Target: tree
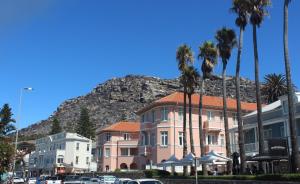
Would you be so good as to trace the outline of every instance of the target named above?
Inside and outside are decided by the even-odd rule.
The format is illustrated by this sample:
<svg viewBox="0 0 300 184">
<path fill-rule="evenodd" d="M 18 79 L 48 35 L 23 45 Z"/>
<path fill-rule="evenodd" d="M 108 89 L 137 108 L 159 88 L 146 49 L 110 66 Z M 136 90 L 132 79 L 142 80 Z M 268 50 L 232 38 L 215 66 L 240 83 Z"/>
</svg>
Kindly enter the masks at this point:
<svg viewBox="0 0 300 184">
<path fill-rule="evenodd" d="M 240 93 L 240 69 L 241 57 L 243 42 L 243 37 L 245 28 L 248 22 L 248 1 L 242 0 L 233 0 L 231 11 L 235 13 L 237 16 L 235 23 L 239 28 L 239 33 L 238 50 L 236 68 L 235 83 L 236 81 L 236 96 L 237 110 L 238 130 L 238 140 L 240 156 L 240 169 L 241 173 L 245 173 L 246 166 L 245 155 L 244 140 L 244 136 L 242 118 L 241 100 Z"/>
<path fill-rule="evenodd" d="M 4 141 L 2 142 L 1 140 L 0 145 L 0 176 L 4 173 L 8 171 L 10 167 L 10 164 L 13 158 L 14 154 L 14 149 L 12 145 L 7 143 Z"/>
<path fill-rule="evenodd" d="M 268 14 L 266 9 L 270 2 L 269 0 L 249 0 L 249 5 L 250 21 L 252 25 L 253 29 L 253 41 L 254 53 L 255 73 L 255 79 L 256 93 L 257 113 L 258 134 L 259 142 L 259 153 L 261 156 L 264 152 L 264 137 L 263 133 L 264 133 L 262 121 L 262 113 L 261 94 L 259 78 L 259 61 L 258 54 L 257 39 L 257 35 L 256 31 L 258 26 L 259 28 L 264 19 L 264 16 Z M 263 170 L 261 161 L 259 165 L 259 170 L 261 171 Z"/>
<path fill-rule="evenodd" d="M 292 83 L 290 68 L 289 54 L 288 45 L 288 6 L 291 1 L 292 0 L 285 0 L 284 3 L 284 34 L 284 52 L 285 68 L 287 85 L 288 95 L 288 99 L 289 119 L 289 123 L 291 140 L 292 154 L 291 153 L 292 172 L 299 172 L 300 168 L 299 151 L 298 153 L 299 147 L 297 138 L 296 125 L 295 114 L 294 99 L 293 101 L 294 92 L 293 88 Z"/>
<path fill-rule="evenodd" d="M 182 75 L 181 80 L 183 80 L 186 82 L 187 94 L 189 102 L 189 128 L 190 138 L 191 154 L 192 152 L 195 156 L 195 149 L 194 144 L 192 124 L 192 94 L 194 93 L 195 89 L 198 85 L 199 75 L 198 71 L 192 66 L 189 66 L 184 70 Z"/>
<path fill-rule="evenodd" d="M 199 53 L 198 58 L 203 60 L 202 61 L 201 68 L 202 74 L 202 78 L 200 82 L 200 91 L 199 106 L 198 110 L 199 110 L 198 114 L 199 122 L 199 137 L 200 141 L 201 157 L 205 155 L 205 151 L 204 142 L 205 139 L 203 131 L 202 119 L 203 103 L 202 104 L 203 95 L 205 87 L 205 79 L 207 79 L 211 77 L 211 75 L 213 68 L 217 63 L 217 50 L 214 44 L 215 43 L 213 43 L 209 41 L 205 41 L 199 48 Z M 206 164 L 202 164 L 202 170 L 204 175 L 208 175 L 207 174 Z"/>
<path fill-rule="evenodd" d="M 50 135 L 55 134 L 62 132 L 62 127 L 61 129 L 60 123 L 57 118 L 53 118 L 55 119 L 52 121 L 52 127 L 50 133 Z"/>
<path fill-rule="evenodd" d="M 3 137 L 7 136 L 7 134 L 8 134 L 15 130 L 15 126 L 10 123 L 15 123 L 15 121 L 12 117 L 13 115 L 11 111 L 11 109 L 8 104 L 4 104 L 1 110 L 0 111 L 0 138 Z"/>
<path fill-rule="evenodd" d="M 176 52 L 176 59 L 178 63 L 178 68 L 182 75 L 184 71 L 187 67 L 188 65 L 193 63 L 194 59 L 193 53 L 190 47 L 185 44 L 184 44 L 180 46 L 179 46 Z M 187 150 L 186 131 L 186 97 L 187 91 L 186 82 L 185 80 L 181 80 L 181 84 L 183 85 L 184 91 L 183 118 L 183 159 L 187 154 Z M 183 173 L 185 175 L 187 175 L 187 168 L 185 165 Z"/>
<path fill-rule="evenodd" d="M 264 81 L 262 89 L 262 95 L 266 100 L 269 104 L 278 100 L 278 97 L 285 95 L 288 93 L 286 82 L 286 80 L 285 75 L 272 73 L 273 74 L 268 74 L 264 77 Z"/>
<path fill-rule="evenodd" d="M 231 56 L 231 53 L 237 42 L 236 39 L 236 35 L 234 31 L 234 30 L 223 27 L 222 29 L 218 30 L 215 37 L 217 41 L 217 47 L 220 58 L 221 56 L 223 66 L 222 75 L 222 80 L 223 88 L 222 86 L 223 92 L 223 109 L 224 121 L 225 133 L 226 149 L 226 153 L 227 157 L 231 156 L 230 143 L 229 135 L 228 116 L 227 111 L 227 107 L 226 80 L 226 70 L 227 64 Z M 227 171 L 231 173 L 232 164 L 231 166 L 231 161 L 227 161 Z"/>
<path fill-rule="evenodd" d="M 88 110 L 87 108 L 81 108 L 80 117 L 79 121 L 76 128 L 76 133 L 77 133 L 87 138 L 92 138 L 92 140 L 95 136 L 95 129 L 94 124 L 90 121 L 89 117 Z"/>
</svg>

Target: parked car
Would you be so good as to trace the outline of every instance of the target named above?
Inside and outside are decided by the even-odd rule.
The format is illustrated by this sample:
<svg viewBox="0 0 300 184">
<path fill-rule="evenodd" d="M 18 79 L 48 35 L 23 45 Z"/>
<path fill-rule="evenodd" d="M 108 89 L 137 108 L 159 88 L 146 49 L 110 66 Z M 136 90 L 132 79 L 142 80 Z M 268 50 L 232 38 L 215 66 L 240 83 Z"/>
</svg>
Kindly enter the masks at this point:
<svg viewBox="0 0 300 184">
<path fill-rule="evenodd" d="M 98 178 L 91 178 L 90 180 L 90 184 L 100 184 L 101 182 L 102 181 Z"/>
<path fill-rule="evenodd" d="M 129 181 L 132 181 L 132 179 L 128 178 L 120 178 L 116 179 L 116 180 L 114 184 L 128 184 Z"/>
<path fill-rule="evenodd" d="M 36 184 L 36 180 L 37 182 L 36 178 L 28 178 L 27 184 Z"/>
<path fill-rule="evenodd" d="M 14 184 L 15 183 L 23 184 L 25 182 L 23 178 L 18 177 L 14 177 L 13 180 Z"/>
<path fill-rule="evenodd" d="M 67 175 L 64 180 L 63 184 L 81 184 L 80 179 L 79 181 L 80 177 L 79 175 Z"/>
<path fill-rule="evenodd" d="M 62 181 L 59 177 L 55 176 L 49 176 L 45 177 L 43 180 L 42 179 L 40 183 L 43 184 L 61 184 L 62 182 Z"/>
<path fill-rule="evenodd" d="M 89 180 L 92 178 L 88 177 L 80 177 L 80 179 L 79 179 L 82 183 L 83 184 L 90 184 L 91 181 Z"/>
<path fill-rule="evenodd" d="M 101 181 L 100 184 L 114 184 L 114 182 L 115 182 L 117 178 L 115 176 L 107 175 L 103 175 L 105 176 L 100 176 L 98 177 L 100 180 Z"/>
<path fill-rule="evenodd" d="M 163 184 L 161 181 L 153 179 L 136 179 L 138 180 L 133 180 L 127 183 L 130 184 Z"/>
</svg>

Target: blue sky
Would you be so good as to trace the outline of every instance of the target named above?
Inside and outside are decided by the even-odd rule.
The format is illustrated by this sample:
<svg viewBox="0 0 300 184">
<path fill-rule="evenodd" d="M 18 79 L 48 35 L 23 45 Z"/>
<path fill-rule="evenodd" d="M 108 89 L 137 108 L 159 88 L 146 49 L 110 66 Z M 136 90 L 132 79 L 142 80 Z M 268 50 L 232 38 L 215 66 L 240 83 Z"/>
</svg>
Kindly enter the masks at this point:
<svg viewBox="0 0 300 184">
<path fill-rule="evenodd" d="M 0 5 L 0 61 L 1 75 L 0 106 L 7 102 L 12 106 L 14 114 L 17 114 L 18 101 L 20 88 L 30 86 L 34 87 L 35 91 L 24 94 L 20 126 L 25 127 L 40 120 L 45 119 L 65 100 L 85 94 L 91 90 L 97 85 L 113 77 L 120 77 L 129 74 L 139 74 L 155 76 L 162 78 L 176 78 L 178 74 L 175 56 L 176 48 L 183 43 L 189 44 L 197 55 L 199 45 L 206 40 L 213 40 L 216 30 L 224 26 L 231 27 L 238 31 L 234 24 L 235 15 L 228 12 L 232 1 L 228 0 L 163 0 L 113 0 L 109 1 L 95 0 L 84 1 L 76 0 L 27 0 L 21 1 L 1 0 Z M 273 0 L 269 15 L 258 31 L 258 40 L 261 78 L 268 73 L 284 73 L 282 28 L 283 0 Z M 300 1 L 293 1 L 290 7 L 289 32 L 289 40 L 290 56 L 292 67 L 292 76 L 295 84 L 299 87 L 300 60 L 300 44 L 298 34 L 300 29 L 298 25 Z M 247 78 L 254 79 L 252 40 L 252 28 L 248 26 L 245 33 L 244 46 L 242 58 L 242 76 Z M 235 70 L 236 52 L 234 52 L 228 66 L 228 74 L 233 75 Z M 220 74 L 221 64 L 213 72 Z M 199 67 L 199 60 L 195 63 Z"/>
</svg>

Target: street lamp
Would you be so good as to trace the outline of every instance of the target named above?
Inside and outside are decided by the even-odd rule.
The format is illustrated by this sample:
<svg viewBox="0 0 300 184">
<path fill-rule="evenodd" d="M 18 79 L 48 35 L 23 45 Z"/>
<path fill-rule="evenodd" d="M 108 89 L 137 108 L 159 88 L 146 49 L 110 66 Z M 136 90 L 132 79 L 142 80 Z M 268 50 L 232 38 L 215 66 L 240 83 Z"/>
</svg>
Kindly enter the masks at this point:
<svg viewBox="0 0 300 184">
<path fill-rule="evenodd" d="M 20 119 L 21 110 L 22 102 L 23 91 L 31 91 L 34 89 L 30 87 L 24 87 L 26 88 L 21 88 L 20 91 L 20 95 L 19 102 L 18 111 L 16 125 L 16 132 L 15 143 L 15 147 L 14 151 L 15 151 L 13 160 L 12 177 L 14 177 L 15 172 L 15 168 L 16 160 L 17 152 L 18 136 L 18 126 Z M 12 184 L 14 183 L 14 181 L 12 178 Z"/>
</svg>

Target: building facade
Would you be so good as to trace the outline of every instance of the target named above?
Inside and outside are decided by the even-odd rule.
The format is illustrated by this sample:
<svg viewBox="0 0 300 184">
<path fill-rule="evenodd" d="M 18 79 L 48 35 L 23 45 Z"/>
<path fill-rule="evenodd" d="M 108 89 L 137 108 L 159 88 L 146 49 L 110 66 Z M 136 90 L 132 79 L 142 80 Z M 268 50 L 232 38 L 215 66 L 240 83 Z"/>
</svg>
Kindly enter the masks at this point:
<svg viewBox="0 0 300 184">
<path fill-rule="evenodd" d="M 278 99 L 280 100 L 265 106 L 262 109 L 262 115 L 264 134 L 265 146 L 264 146 L 266 153 L 268 150 L 268 140 L 273 139 L 287 139 L 289 146 L 289 150 L 291 150 L 290 141 L 290 133 L 288 115 L 288 105 L 287 96 L 283 96 Z M 247 156 L 253 156 L 259 153 L 258 141 L 257 116 L 257 112 L 255 111 L 243 117 L 243 126 L 245 146 L 245 151 Z M 294 97 L 294 101 L 296 109 L 296 120 L 297 128 L 298 144 L 300 144 L 300 92 L 296 92 Z M 230 130 L 230 135 L 231 147 L 233 152 L 238 152 L 239 148 L 238 147 L 238 141 L 237 137 L 238 133 L 237 127 Z"/>
<path fill-rule="evenodd" d="M 115 171 L 116 169 L 125 170 L 133 170 L 140 169 L 139 165 L 138 142 L 139 142 L 140 124 L 137 122 L 119 122 L 96 132 L 97 136 L 97 143 L 98 171 L 104 172 Z"/>
<path fill-rule="evenodd" d="M 52 135 L 36 140 L 36 150 L 30 154 L 29 161 L 29 169 L 31 176 L 35 176 L 43 174 L 50 175 L 61 173 L 88 172 L 95 170 L 94 168 L 95 163 L 92 162 L 92 140 L 75 133 L 62 132 L 57 134 Z"/>
<path fill-rule="evenodd" d="M 143 155 L 143 160 L 141 159 L 140 163 L 144 169 L 145 165 L 153 164 L 155 165 L 168 159 L 173 155 L 180 160 L 183 156 L 183 93 L 175 92 L 175 93 L 160 99 L 140 110 L 138 114 L 141 118 L 140 122 L 141 126 L 140 128 L 139 151 L 140 155 Z M 205 152 L 207 153 L 213 150 L 222 155 L 226 156 L 224 123 L 223 112 L 223 98 L 211 96 L 203 96 L 203 111 L 202 115 L 203 125 L 203 136 L 205 139 Z M 199 120 L 198 111 L 199 95 L 195 94 L 192 97 L 192 129 L 196 156 L 200 157 L 200 142 L 199 135 L 202 135 L 199 131 Z M 237 126 L 236 107 L 236 100 L 227 98 L 228 114 L 229 129 Z M 256 108 L 256 103 L 248 103 L 242 102 L 242 109 L 244 114 L 254 111 Z M 186 139 L 187 141 L 188 153 L 191 151 L 190 146 L 189 119 L 188 103 L 186 115 L 187 123 L 187 134 Z"/>
</svg>

